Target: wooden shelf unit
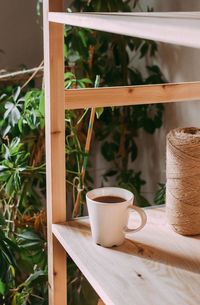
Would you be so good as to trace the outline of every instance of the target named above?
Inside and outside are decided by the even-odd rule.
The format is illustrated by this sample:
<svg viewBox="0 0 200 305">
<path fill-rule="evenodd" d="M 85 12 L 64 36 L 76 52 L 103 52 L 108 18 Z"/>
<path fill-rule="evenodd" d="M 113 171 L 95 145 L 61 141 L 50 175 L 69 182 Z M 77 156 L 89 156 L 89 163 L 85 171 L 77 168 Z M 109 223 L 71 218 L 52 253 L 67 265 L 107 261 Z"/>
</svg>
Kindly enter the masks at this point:
<svg viewBox="0 0 200 305">
<path fill-rule="evenodd" d="M 88 28 L 96 30 L 131 36 L 164 42 L 169 43 L 173 43 L 185 46 L 200 47 L 200 12 L 171 13 L 72 13 L 49 12 L 49 21 L 64 24 Z"/>
<path fill-rule="evenodd" d="M 92 243 L 88 219 L 86 218 L 66 223 L 65 133 L 65 108 L 72 109 L 102 106 L 106 107 L 113 106 L 193 100 L 200 100 L 200 82 L 195 82 L 145 86 L 136 86 L 75 90 L 64 90 L 64 24 L 83 27 L 149 39 L 186 46 L 200 48 L 200 12 L 141 13 L 128 14 L 116 13 L 111 14 L 105 13 L 64 13 L 64 0 L 43 0 L 43 11 L 45 79 L 46 150 L 47 178 L 47 212 L 48 234 L 49 301 L 49 305 L 67 305 L 66 264 L 66 252 L 70 255 L 102 299 L 108 305 L 178 305 L 196 305 L 200 303 L 197 284 L 199 280 L 199 252 L 200 248 L 198 238 L 188 238 L 177 235 L 167 226 L 162 208 L 147 210 L 148 216 L 148 223 L 144 230 L 133 235 L 127 235 L 127 240 L 123 246 L 113 249 L 104 249 Z M 102 259 L 106 264 L 99 264 Z"/>
<path fill-rule="evenodd" d="M 77 220 L 71 221 L 65 224 L 53 224 L 53 233 L 73 260 L 95 289 L 98 294 L 105 303 L 111 305 L 166 305 L 170 304 L 177 305 L 200 304 L 199 284 L 200 282 L 200 237 L 190 238 L 176 234 L 167 224 L 164 207 L 146 209 L 148 220 L 147 225 L 140 232 L 133 234 L 127 234 L 125 243 L 121 246 L 114 248 L 103 248 L 92 243 L 89 221 L 87 217 Z M 135 225 L 139 225 L 140 220 L 136 218 L 135 212 L 131 213 L 130 224 L 133 220 Z"/>
</svg>

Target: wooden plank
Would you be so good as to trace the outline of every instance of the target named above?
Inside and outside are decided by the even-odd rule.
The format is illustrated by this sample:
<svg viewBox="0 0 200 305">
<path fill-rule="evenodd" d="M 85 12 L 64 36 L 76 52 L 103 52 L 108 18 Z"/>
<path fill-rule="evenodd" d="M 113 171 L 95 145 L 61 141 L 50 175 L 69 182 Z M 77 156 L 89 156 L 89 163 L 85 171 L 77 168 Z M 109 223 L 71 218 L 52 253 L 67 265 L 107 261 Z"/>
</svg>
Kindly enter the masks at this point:
<svg viewBox="0 0 200 305">
<path fill-rule="evenodd" d="M 65 24 L 102 31 L 131 36 L 163 42 L 198 48 L 200 48 L 200 12 L 191 12 L 180 15 L 174 14 L 174 15 L 170 12 L 165 14 L 163 13 L 145 13 L 147 14 L 141 13 L 128 14 L 118 13 L 111 14 L 105 13 L 100 14 L 94 13 L 59 13 L 51 12 L 49 15 L 49 21 Z"/>
<path fill-rule="evenodd" d="M 129 305 L 175 305 L 179 304 L 184 305 L 195 305 L 200 304 L 199 284 L 200 280 L 200 236 L 194 237 L 187 237 L 179 235 L 173 231 L 167 223 L 164 207 L 159 208 L 146 209 L 148 220 L 147 224 L 141 232 L 127 234 L 125 243 L 119 247 L 111 248 L 105 248 L 98 246 L 92 242 L 89 221 L 87 218 L 69 222 L 68 224 L 59 224 L 53 225 L 53 232 L 65 249 L 69 254 L 92 285 L 104 303 L 111 305 L 120 305 L 124 304 Z M 136 214 L 132 211 L 130 221 L 130 225 L 135 226 L 140 222 Z"/>
<path fill-rule="evenodd" d="M 112 87 L 81 89 L 75 89 L 65 90 L 65 107 L 71 109 L 98 107 L 121 106 L 155 103 L 163 103 L 183 101 L 196 100 L 200 100 L 200 82 L 187 82 L 185 83 L 170 83 L 166 84 L 137 86 L 119 87 Z"/>
<path fill-rule="evenodd" d="M 48 11 L 51 10 L 59 11 L 64 10 L 64 0 L 44 0 L 44 7 L 43 11 L 44 17 L 44 61 L 45 65 L 44 69 L 45 81 L 45 108 L 46 130 L 46 139 L 47 189 L 47 210 L 48 232 L 48 263 L 49 285 L 49 305 L 58 305 L 67 303 L 66 296 L 66 252 L 52 234 L 52 222 L 66 221 L 66 200 L 65 177 L 65 138 L 64 87 L 64 27 L 60 24 L 49 24 L 48 19 Z"/>
<path fill-rule="evenodd" d="M 198 11 L 191 11 L 187 12 L 181 11 L 172 11 L 168 12 L 91 12 L 93 13 L 87 12 L 87 14 L 107 15 L 127 16 L 138 17 L 149 17 L 147 18 L 155 17 L 159 18 L 180 19 L 178 18 L 187 19 L 199 19 L 200 17 L 200 12 Z"/>
</svg>

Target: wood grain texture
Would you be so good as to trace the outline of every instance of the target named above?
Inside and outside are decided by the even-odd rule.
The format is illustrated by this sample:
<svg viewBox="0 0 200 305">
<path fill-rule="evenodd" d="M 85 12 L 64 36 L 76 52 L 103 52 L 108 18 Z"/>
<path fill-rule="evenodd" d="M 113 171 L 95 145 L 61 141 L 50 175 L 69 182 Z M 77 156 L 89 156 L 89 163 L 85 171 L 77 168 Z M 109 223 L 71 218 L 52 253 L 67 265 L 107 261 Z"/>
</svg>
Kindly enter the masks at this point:
<svg viewBox="0 0 200 305">
<path fill-rule="evenodd" d="M 101 14 L 93 13 L 95 14 L 87 13 L 57 13 L 51 12 L 49 15 L 49 21 L 65 24 L 102 31 L 142 38 L 154 40 L 162 42 L 200 48 L 200 12 L 189 12 L 181 15 L 176 13 L 172 14 L 171 12 L 167 13 L 145 13 L 125 14 L 117 13 L 111 14 L 105 13 Z"/>
<path fill-rule="evenodd" d="M 154 85 L 129 86 L 119 87 L 113 87 L 81 89 L 75 89 L 65 90 L 65 107 L 71 109 L 98 107 L 121 106 L 155 103 L 163 103 L 183 101 L 200 100 L 200 82 L 187 82 L 183 83 L 173 83 Z"/>
<path fill-rule="evenodd" d="M 96 245 L 92 242 L 88 217 L 65 224 L 59 224 L 53 225 L 53 232 L 65 249 L 69 254 L 92 285 L 98 294 L 106 305 L 120 305 L 124 304 L 129 305 L 195 305 L 200 304 L 199 284 L 200 282 L 200 237 L 186 237 L 176 234 L 167 224 L 164 207 L 152 209 L 146 209 L 148 220 L 147 224 L 143 230 L 134 234 L 127 234 L 125 243 L 121 246 L 114 248 L 104 248 Z M 130 225 L 138 224 L 137 214 L 131 213 Z"/>
<path fill-rule="evenodd" d="M 63 0 L 43 0 L 43 16 L 44 20 L 43 24 L 44 32 L 44 64 L 45 86 L 45 110 L 46 160 L 47 170 L 46 174 L 47 180 L 47 214 L 48 236 L 48 264 L 49 286 L 49 305 L 55 305 L 66 304 L 66 254 L 64 249 L 52 235 L 52 222 L 66 221 L 66 200 L 65 177 L 65 116 L 64 93 L 64 25 L 49 23 L 47 18 L 49 10 L 62 11 L 64 6 Z"/>
</svg>

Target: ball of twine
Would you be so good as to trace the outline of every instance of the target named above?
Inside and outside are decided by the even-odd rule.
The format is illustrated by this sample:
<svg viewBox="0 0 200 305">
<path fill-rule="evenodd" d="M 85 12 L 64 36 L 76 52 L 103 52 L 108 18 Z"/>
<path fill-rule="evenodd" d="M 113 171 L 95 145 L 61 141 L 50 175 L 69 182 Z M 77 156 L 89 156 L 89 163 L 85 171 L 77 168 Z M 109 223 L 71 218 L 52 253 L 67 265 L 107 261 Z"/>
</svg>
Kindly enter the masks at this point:
<svg viewBox="0 0 200 305">
<path fill-rule="evenodd" d="M 166 172 L 167 176 L 166 193 L 166 209 L 168 220 L 174 230 L 178 233 L 184 235 L 195 235 L 200 234 L 200 129 L 192 127 L 188 128 L 178 128 L 170 131 L 167 137 L 167 165 Z"/>
</svg>

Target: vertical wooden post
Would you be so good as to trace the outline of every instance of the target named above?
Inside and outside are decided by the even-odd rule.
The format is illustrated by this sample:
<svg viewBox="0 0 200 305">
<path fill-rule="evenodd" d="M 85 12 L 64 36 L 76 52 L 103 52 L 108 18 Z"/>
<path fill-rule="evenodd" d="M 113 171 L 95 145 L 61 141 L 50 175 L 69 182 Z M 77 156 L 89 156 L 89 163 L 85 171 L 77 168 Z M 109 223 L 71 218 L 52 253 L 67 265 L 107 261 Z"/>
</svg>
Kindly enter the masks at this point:
<svg viewBox="0 0 200 305">
<path fill-rule="evenodd" d="M 43 0 L 43 11 L 44 49 L 44 61 L 45 67 L 44 71 L 45 79 L 45 106 L 46 128 L 46 153 L 47 175 L 47 190 L 48 244 L 48 262 L 49 284 L 49 305 L 65 305 L 67 301 L 66 270 L 66 254 L 63 248 L 52 234 L 52 223 L 62 222 L 66 220 L 66 195 L 65 172 L 65 113 L 64 90 L 64 26 L 60 24 L 48 22 L 48 11 L 64 11 L 64 0 Z"/>
</svg>

